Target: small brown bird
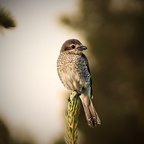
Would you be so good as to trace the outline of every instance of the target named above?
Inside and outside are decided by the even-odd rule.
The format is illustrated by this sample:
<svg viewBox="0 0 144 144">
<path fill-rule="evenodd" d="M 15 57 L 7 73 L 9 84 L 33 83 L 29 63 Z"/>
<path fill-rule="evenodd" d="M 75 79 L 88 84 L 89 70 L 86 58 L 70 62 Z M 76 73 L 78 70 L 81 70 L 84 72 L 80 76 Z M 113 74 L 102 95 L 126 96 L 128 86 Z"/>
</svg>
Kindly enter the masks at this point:
<svg viewBox="0 0 144 144">
<path fill-rule="evenodd" d="M 88 48 L 82 44 L 79 40 L 75 39 L 68 39 L 62 46 L 60 52 L 60 54 L 57 61 L 57 69 L 60 79 L 65 87 L 70 90 L 75 91 L 80 94 L 80 98 L 82 102 L 86 117 L 88 124 L 90 127 L 94 127 L 100 124 L 101 124 L 100 120 L 96 111 L 93 105 L 92 100 L 92 81 L 91 77 L 90 72 L 88 61 L 86 57 L 82 52 Z"/>
</svg>

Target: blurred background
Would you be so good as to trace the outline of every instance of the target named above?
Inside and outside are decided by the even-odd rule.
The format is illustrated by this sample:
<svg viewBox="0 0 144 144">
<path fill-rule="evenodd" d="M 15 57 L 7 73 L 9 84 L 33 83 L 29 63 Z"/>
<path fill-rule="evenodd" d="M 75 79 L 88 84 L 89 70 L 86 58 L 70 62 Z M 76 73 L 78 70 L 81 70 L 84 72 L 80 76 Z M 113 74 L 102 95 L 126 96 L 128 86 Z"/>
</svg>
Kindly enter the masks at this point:
<svg viewBox="0 0 144 144">
<path fill-rule="evenodd" d="M 64 134 L 64 113 L 69 92 L 62 85 L 57 75 L 56 68 L 56 62 L 60 48 L 64 41 L 71 38 L 78 38 L 83 44 L 89 46 L 86 54 L 89 60 L 93 84 L 94 104 L 101 119 L 102 124 L 94 129 L 88 127 L 82 107 L 79 119 L 79 143 L 86 144 L 90 143 L 103 144 L 125 144 L 129 143 L 134 144 L 144 144 L 144 57 L 144 1 L 140 0 L 108 0 L 104 1 L 98 0 L 73 0 L 69 1 L 65 0 L 58 1 L 54 0 L 23 1 L 13 0 L 0 0 L 0 5 L 7 9 L 11 12 L 16 23 L 16 27 L 11 30 L 4 29 L 1 25 L 0 44 L 0 144 L 64 144 L 63 136 Z"/>
</svg>

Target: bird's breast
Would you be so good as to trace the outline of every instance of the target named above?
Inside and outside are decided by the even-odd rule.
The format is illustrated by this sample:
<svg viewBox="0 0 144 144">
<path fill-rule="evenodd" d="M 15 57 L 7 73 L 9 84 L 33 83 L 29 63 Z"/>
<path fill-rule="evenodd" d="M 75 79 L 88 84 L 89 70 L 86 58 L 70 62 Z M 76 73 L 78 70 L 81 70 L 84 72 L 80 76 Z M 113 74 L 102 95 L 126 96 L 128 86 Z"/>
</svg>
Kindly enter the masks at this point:
<svg viewBox="0 0 144 144">
<path fill-rule="evenodd" d="M 82 91 L 82 88 L 89 84 L 90 75 L 87 69 L 87 67 L 85 61 L 81 56 L 81 55 L 64 54 L 60 54 L 60 55 L 57 62 L 57 68 L 59 76 L 61 80 L 65 87 L 66 87 L 71 90 L 76 90 L 80 92 Z"/>
</svg>

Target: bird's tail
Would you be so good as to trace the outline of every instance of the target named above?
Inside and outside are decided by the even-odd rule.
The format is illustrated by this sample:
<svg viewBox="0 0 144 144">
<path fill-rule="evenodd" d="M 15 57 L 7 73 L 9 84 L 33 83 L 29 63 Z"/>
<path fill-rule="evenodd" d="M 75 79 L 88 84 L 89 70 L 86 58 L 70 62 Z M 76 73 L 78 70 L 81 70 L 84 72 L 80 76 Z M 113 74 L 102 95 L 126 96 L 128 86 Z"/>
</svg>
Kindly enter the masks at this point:
<svg viewBox="0 0 144 144">
<path fill-rule="evenodd" d="M 84 110 L 88 124 L 90 127 L 94 127 L 101 124 L 100 118 L 99 117 L 93 105 L 92 100 L 88 98 L 89 100 L 89 104 L 86 103 L 88 102 L 83 101 L 82 98 L 81 98 Z"/>
</svg>

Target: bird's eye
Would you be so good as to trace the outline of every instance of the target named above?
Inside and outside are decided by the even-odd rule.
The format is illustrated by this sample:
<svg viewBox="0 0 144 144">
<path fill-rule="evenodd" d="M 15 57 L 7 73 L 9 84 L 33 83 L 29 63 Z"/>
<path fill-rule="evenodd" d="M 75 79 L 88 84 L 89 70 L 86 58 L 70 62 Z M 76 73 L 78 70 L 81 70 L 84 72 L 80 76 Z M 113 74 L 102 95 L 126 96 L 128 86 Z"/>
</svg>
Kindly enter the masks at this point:
<svg viewBox="0 0 144 144">
<path fill-rule="evenodd" d="M 75 48 L 75 45 L 72 45 L 71 48 Z"/>
</svg>

